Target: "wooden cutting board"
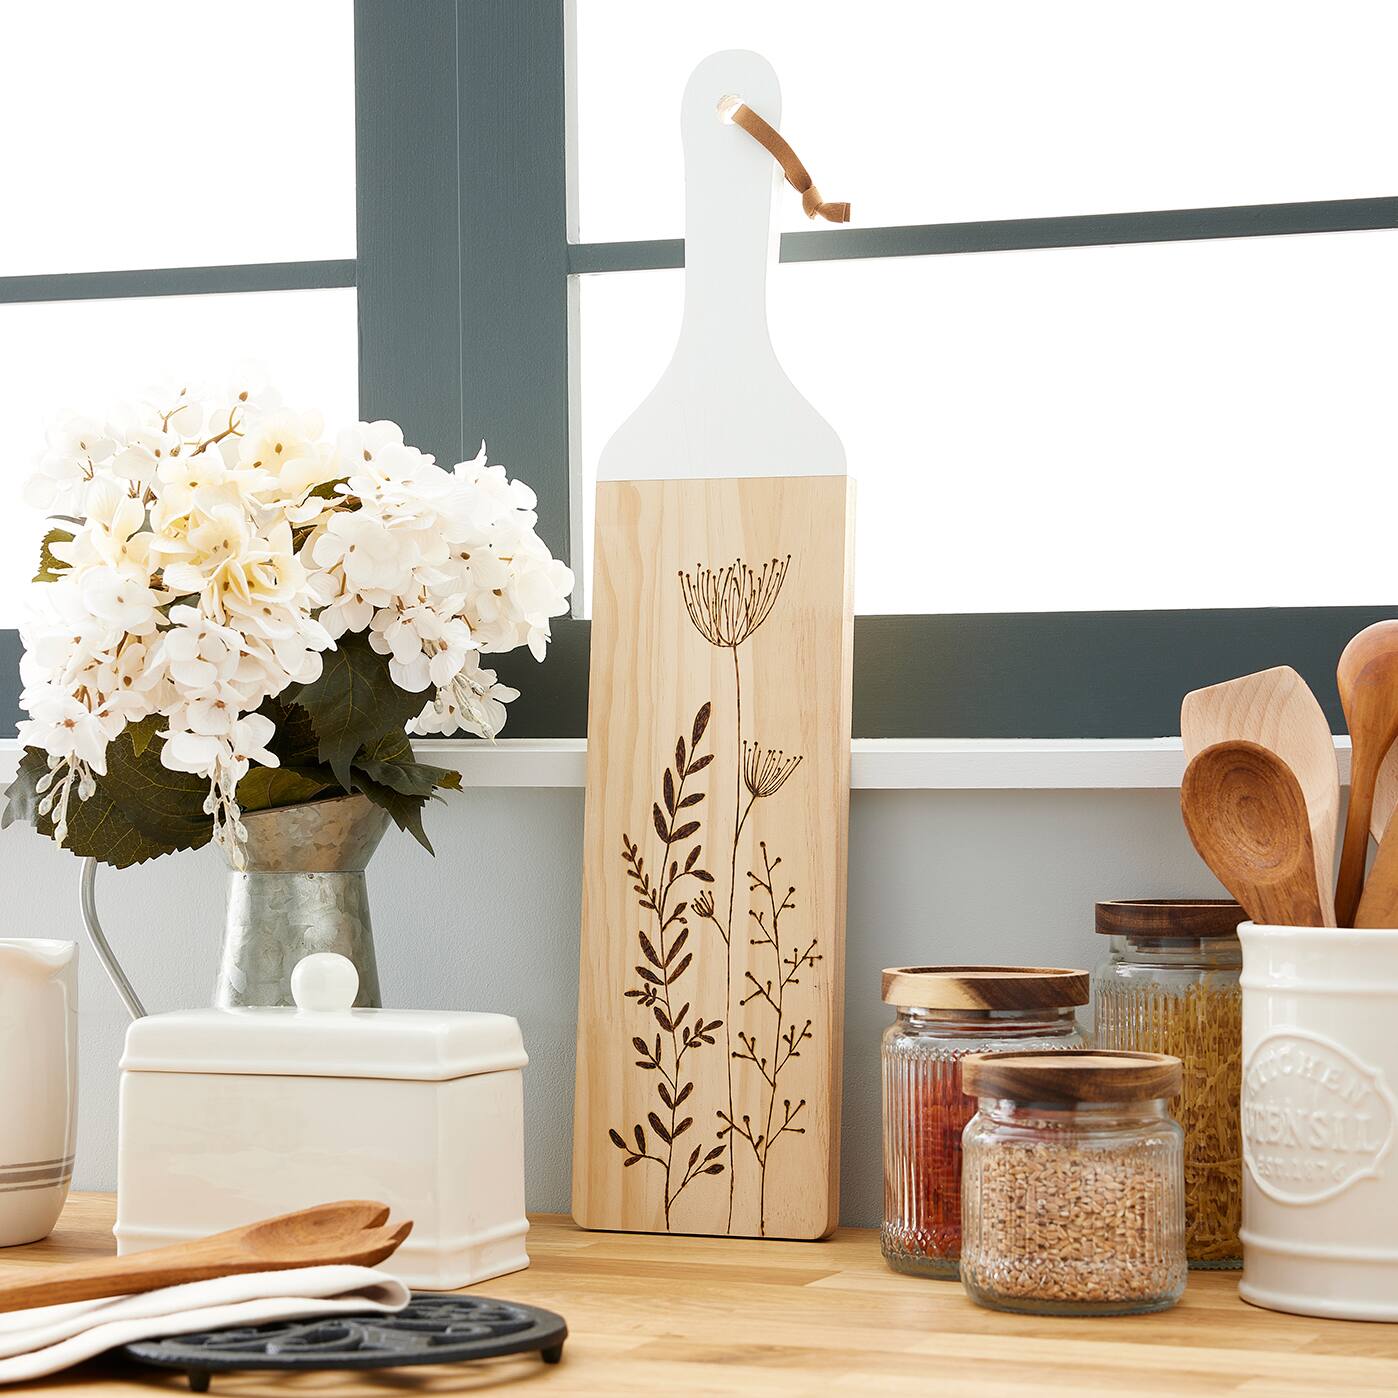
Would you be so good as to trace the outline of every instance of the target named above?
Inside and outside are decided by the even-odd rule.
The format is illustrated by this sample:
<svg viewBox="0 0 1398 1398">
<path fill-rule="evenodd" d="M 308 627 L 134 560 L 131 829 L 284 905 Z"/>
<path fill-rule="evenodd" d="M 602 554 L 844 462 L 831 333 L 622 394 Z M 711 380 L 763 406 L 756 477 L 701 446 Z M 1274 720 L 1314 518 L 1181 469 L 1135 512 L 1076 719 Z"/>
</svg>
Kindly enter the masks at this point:
<svg viewBox="0 0 1398 1398">
<path fill-rule="evenodd" d="M 815 1239 L 837 1224 L 852 643 L 852 490 L 837 437 L 781 373 L 766 333 L 764 278 L 776 246 L 767 221 L 775 167 L 764 151 L 715 116 L 718 97 L 734 93 L 775 123 L 780 97 L 771 68 L 754 54 L 724 53 L 704 61 L 690 80 L 683 104 L 687 191 L 685 316 L 678 347 L 665 377 L 604 451 L 597 494 L 573 1187 L 573 1215 L 584 1228 Z"/>
<path fill-rule="evenodd" d="M 597 559 L 590 717 L 574 1187 L 574 1214 L 583 1226 L 785 1237 L 823 1237 L 836 1223 L 852 640 L 848 561 L 852 520 L 847 477 L 605 483 L 598 493 Z"/>
</svg>

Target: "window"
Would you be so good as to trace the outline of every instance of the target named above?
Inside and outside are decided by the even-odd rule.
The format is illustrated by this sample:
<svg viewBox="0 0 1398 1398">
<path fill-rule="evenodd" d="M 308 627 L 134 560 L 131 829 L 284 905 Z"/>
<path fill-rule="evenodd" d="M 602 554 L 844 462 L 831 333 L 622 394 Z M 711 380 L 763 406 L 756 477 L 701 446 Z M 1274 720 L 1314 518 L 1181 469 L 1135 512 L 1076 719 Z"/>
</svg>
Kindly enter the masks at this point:
<svg viewBox="0 0 1398 1398">
<path fill-rule="evenodd" d="M 751 46 L 771 59 L 783 83 L 783 126 L 829 196 L 855 202 L 851 229 L 813 229 L 789 195 L 773 205 L 785 235 L 768 294 L 774 342 L 794 381 L 842 435 L 857 483 L 855 733 L 872 736 L 1145 736 L 1176 731 L 1178 698 L 1189 687 L 1287 660 L 1305 671 L 1337 720 L 1332 667 L 1347 634 L 1381 614 L 1390 595 L 1382 519 L 1360 520 L 1334 479 L 1382 487 L 1398 432 L 1387 384 L 1398 365 L 1384 333 L 1394 306 L 1398 211 L 1387 166 L 1381 56 L 1398 37 L 1398 15 L 1377 0 L 1312 5 L 1003 0 L 981 6 L 811 3 L 651 7 L 642 0 L 575 0 L 578 299 L 577 459 L 585 552 L 596 463 L 605 441 L 659 376 L 675 341 L 682 284 L 683 169 L 678 156 L 678 95 L 694 64 L 714 49 Z"/>
<path fill-rule="evenodd" d="M 289 7 L 274 0 L 200 6 L 153 0 L 135 10 L 98 0 L 67 0 L 62 4 L 7 7 L 0 16 L 0 48 L 12 58 L 0 96 L 0 122 L 9 135 L 0 152 L 0 177 L 9 196 L 0 236 L 0 416 L 9 466 L 0 521 L 0 628 L 0 701 L 10 733 L 17 715 L 17 631 L 24 584 L 32 573 L 41 516 L 19 503 L 20 486 L 42 451 L 45 429 L 62 412 L 115 410 L 173 375 L 218 381 L 256 360 L 292 396 L 314 404 L 329 417 L 351 420 L 357 415 L 353 10 L 350 0 L 315 0 Z"/>
<path fill-rule="evenodd" d="M 1313 513 L 1298 508 L 1327 462 L 1341 459 L 1376 480 L 1397 425 L 1383 385 L 1396 366 L 1386 346 L 1398 236 L 1388 231 L 1022 250 L 1000 254 L 783 264 L 773 275 L 769 300 L 776 348 L 795 381 L 842 434 L 859 488 L 856 611 L 885 614 L 1334 605 L 1381 602 L 1389 593 L 1381 523 L 1352 520 L 1318 544 Z M 1398 39 L 1398 17 L 1377 4 L 1339 6 L 1319 21 L 1308 7 L 1001 3 L 976 7 L 890 3 L 806 5 L 799 25 L 782 6 L 727 3 L 656 8 L 637 0 L 578 0 L 578 174 L 581 236 L 590 241 L 656 239 L 683 231 L 675 107 L 689 69 L 709 51 L 743 41 L 772 57 L 786 88 L 785 123 L 833 196 L 857 195 L 859 227 L 1381 195 L 1387 178 L 1381 74 L 1383 39 Z M 658 377 L 677 333 L 682 272 L 627 272 L 584 279 L 581 307 L 581 496 L 588 510 L 600 447 Z M 1180 567 L 1187 542 L 1224 519 L 1246 520 L 1278 554 L 1347 567 L 1266 568 L 1249 548 L 1212 548 L 1207 568 Z M 777 196 L 774 214 L 787 229 L 807 226 L 796 198 Z"/>
<path fill-rule="evenodd" d="M 784 127 L 830 196 L 854 201 L 854 227 L 812 229 L 792 197 L 777 197 L 783 257 L 770 286 L 773 335 L 795 382 L 842 433 L 860 490 L 854 731 L 864 737 L 1141 737 L 1174 731 L 1181 692 L 1250 668 L 1293 662 L 1339 718 L 1331 675 L 1344 639 L 1388 610 L 1382 512 L 1352 510 L 1336 484 L 1383 485 L 1395 434 L 1390 407 L 1398 201 L 1387 167 L 1387 73 L 1398 17 L 1383 0 L 1331 4 L 994 0 L 982 6 L 728 0 L 658 6 L 645 1 L 333 0 L 196 7 L 152 3 L 136 22 L 93 0 L 0 19 L 7 51 L 49 50 L 80 10 L 84 42 L 69 45 L 73 92 L 48 93 L 36 64 L 0 97 L 16 130 L 44 111 L 45 135 L 0 157 L 34 216 L 0 233 L 0 344 L 33 350 L 0 399 L 10 443 L 58 391 L 86 401 L 128 361 L 255 356 L 329 415 L 391 416 L 444 462 L 472 455 L 480 441 L 538 491 L 542 535 L 586 577 L 593 475 L 601 445 L 655 381 L 673 345 L 683 261 L 678 96 L 695 61 L 718 47 L 751 46 L 770 56 L 784 83 Z M 585 732 L 588 626 L 584 607 L 558 624 L 548 665 L 506 656 L 501 677 L 525 676 L 510 735 L 569 736 Z M 157 38 L 172 72 L 187 73 L 210 56 L 266 99 L 245 112 L 220 102 L 109 97 Z M 170 192 L 179 178 L 202 190 L 231 170 L 249 191 L 208 211 Z M 111 217 L 157 189 L 180 210 L 168 221 Z M 14 570 L 0 578 L 0 625 L 13 625 Z M 15 632 L 0 634 L 0 663 L 13 686 Z M 815 310 L 841 331 L 821 341 L 811 331 Z"/>
<path fill-rule="evenodd" d="M 1379 196 L 1392 193 L 1385 93 L 1398 18 L 1384 1 L 1212 0 L 984 0 L 978 5 L 900 0 L 716 0 L 658 5 L 651 0 L 575 0 L 579 238 L 588 243 L 683 236 L 683 175 L 677 145 L 678 96 L 695 64 L 711 52 L 734 47 L 754 49 L 772 61 L 782 82 L 785 127 L 829 196 L 854 199 L 858 228 Z M 787 230 L 810 228 L 795 199 L 786 198 L 773 211 Z"/>
<path fill-rule="evenodd" d="M 317 0 L 291 5 L 272 0 L 196 5 L 180 0 L 143 0 L 138 8 L 93 0 L 56 3 L 5 7 L 0 19 L 0 47 L 10 58 L 0 96 L 5 186 L 12 200 L 0 237 L 0 275 L 277 262 L 354 256 L 354 110 L 350 0 Z"/>
</svg>

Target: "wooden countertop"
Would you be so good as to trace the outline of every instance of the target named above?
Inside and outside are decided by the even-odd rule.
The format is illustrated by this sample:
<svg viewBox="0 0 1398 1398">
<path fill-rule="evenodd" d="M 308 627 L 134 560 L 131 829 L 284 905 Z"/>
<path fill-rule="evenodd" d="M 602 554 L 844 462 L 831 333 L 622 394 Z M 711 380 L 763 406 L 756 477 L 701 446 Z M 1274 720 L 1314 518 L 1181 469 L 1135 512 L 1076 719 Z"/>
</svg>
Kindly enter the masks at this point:
<svg viewBox="0 0 1398 1398">
<path fill-rule="evenodd" d="M 228 1397 L 425 1394 L 503 1390 L 554 1395 L 811 1395 L 816 1394 L 1079 1395 L 1095 1392 L 1176 1395 L 1198 1393 L 1293 1394 L 1398 1392 L 1398 1326 L 1292 1317 L 1251 1308 L 1236 1296 L 1236 1273 L 1193 1273 L 1184 1299 L 1175 1310 L 1149 1317 L 1082 1320 L 1016 1317 L 980 1309 L 964 1297 L 959 1285 L 898 1276 L 884 1266 L 873 1231 L 843 1229 L 828 1243 L 809 1244 L 586 1233 L 559 1216 L 536 1216 L 529 1240 L 532 1267 L 477 1287 L 486 1294 L 542 1306 L 564 1314 L 571 1330 L 560 1366 L 547 1368 L 535 1357 L 373 1374 L 215 1375 L 211 1393 Z M 0 1269 L 38 1270 L 48 1263 L 111 1254 L 112 1196 L 75 1194 L 51 1240 L 0 1252 Z M 101 1359 L 15 1392 L 98 1395 L 150 1390 L 187 1391 L 183 1377 Z"/>
</svg>

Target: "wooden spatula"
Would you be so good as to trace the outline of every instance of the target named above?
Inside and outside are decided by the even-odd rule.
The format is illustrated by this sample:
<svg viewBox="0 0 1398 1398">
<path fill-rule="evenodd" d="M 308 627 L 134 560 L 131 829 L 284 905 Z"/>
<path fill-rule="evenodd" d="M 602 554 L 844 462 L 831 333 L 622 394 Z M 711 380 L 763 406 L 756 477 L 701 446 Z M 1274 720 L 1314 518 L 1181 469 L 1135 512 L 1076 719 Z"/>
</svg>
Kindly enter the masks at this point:
<svg viewBox="0 0 1398 1398">
<path fill-rule="evenodd" d="M 1182 783 L 1181 800 L 1186 827 L 1199 854 L 1255 922 L 1286 926 L 1308 927 L 1325 926 L 1305 798 L 1295 775 L 1273 751 L 1253 742 L 1229 741 L 1208 746 L 1191 760 Z"/>
<path fill-rule="evenodd" d="M 388 1227 L 389 1207 L 373 1200 L 330 1203 L 251 1224 L 196 1241 L 176 1244 L 124 1257 L 81 1263 L 45 1270 L 38 1279 L 0 1283 L 0 1312 L 142 1292 L 230 1275 L 328 1265 L 375 1265 L 391 1255 L 411 1232 L 411 1221 Z"/>
<path fill-rule="evenodd" d="M 1188 693 L 1181 707 L 1181 732 L 1187 761 L 1212 744 L 1234 740 L 1251 741 L 1276 753 L 1295 775 L 1305 799 L 1324 925 L 1335 925 L 1334 889 L 1336 836 L 1339 806 L 1339 782 L 1333 735 L 1320 705 L 1298 672 L 1284 665 Z"/>
</svg>

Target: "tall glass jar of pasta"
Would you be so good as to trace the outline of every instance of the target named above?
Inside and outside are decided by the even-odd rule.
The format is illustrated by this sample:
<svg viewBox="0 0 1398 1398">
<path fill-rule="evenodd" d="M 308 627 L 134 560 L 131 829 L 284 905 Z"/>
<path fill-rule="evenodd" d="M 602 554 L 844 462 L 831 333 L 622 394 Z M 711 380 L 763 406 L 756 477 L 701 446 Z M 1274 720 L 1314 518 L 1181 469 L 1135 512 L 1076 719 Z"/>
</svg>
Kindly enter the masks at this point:
<svg viewBox="0 0 1398 1398">
<path fill-rule="evenodd" d="M 883 972 L 883 1000 L 898 1012 L 882 1039 L 885 1207 L 880 1245 L 888 1265 L 899 1272 L 954 1279 L 958 1275 L 961 1240 L 962 1133 L 977 1104 L 961 1088 L 961 1061 L 967 1054 L 1004 1049 L 1074 1049 L 1083 1044 L 1074 1013 L 1089 1000 L 1089 973 L 1070 969 L 993 966 L 919 966 L 891 968 Z"/>
<path fill-rule="evenodd" d="M 1187 1258 L 1192 1268 L 1240 1267 L 1241 1159 L 1240 1110 L 1241 1064 L 1241 949 L 1236 927 L 1248 916 L 1237 903 L 1226 900 L 1111 900 L 1096 904 L 1096 932 L 1112 937 L 1110 953 L 1093 974 L 1094 1043 L 1098 1048 L 1174 1055 L 1183 1061 L 1182 1089 L 1170 1109 L 1183 1128 Z"/>
</svg>

